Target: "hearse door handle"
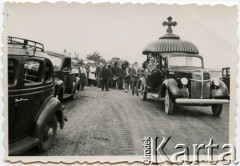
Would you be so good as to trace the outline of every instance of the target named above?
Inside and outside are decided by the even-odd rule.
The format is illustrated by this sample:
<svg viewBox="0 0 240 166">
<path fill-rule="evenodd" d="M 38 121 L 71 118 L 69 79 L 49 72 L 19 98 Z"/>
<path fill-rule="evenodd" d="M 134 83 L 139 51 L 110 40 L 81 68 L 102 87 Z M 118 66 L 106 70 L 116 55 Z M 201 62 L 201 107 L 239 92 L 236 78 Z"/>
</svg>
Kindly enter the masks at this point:
<svg viewBox="0 0 240 166">
<path fill-rule="evenodd" d="M 28 101 L 30 99 L 19 98 L 21 99 L 15 99 L 15 102 Z"/>
</svg>

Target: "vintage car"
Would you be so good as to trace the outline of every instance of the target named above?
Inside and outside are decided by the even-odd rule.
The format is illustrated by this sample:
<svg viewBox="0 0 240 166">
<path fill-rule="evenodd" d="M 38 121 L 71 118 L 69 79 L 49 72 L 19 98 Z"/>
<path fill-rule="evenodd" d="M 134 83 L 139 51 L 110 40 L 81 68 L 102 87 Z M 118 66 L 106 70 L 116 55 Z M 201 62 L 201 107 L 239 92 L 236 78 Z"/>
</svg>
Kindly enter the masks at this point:
<svg viewBox="0 0 240 166">
<path fill-rule="evenodd" d="M 227 68 L 222 68 L 222 75 L 221 80 L 225 83 L 229 90 L 230 92 L 230 67 L 225 67 Z"/>
<path fill-rule="evenodd" d="M 68 98 L 75 99 L 80 89 L 80 81 L 79 72 L 73 72 L 72 69 L 72 63 L 71 56 L 67 54 L 61 53 L 59 53 L 48 51 L 45 52 L 49 55 L 47 57 L 52 61 L 54 69 L 55 83 L 55 91 L 54 96 L 58 98 L 61 101 L 63 101 L 63 99 Z"/>
<path fill-rule="evenodd" d="M 176 22 L 171 22 L 172 18 L 168 17 L 168 22 L 164 22 L 163 25 L 168 25 L 167 34 L 159 38 L 159 40 L 148 44 L 143 51 L 143 55 L 147 55 L 147 60 L 143 63 L 144 73 L 138 84 L 140 95 L 142 100 L 146 100 L 148 92 L 151 92 L 155 98 L 165 102 L 165 110 L 166 114 L 173 114 L 174 110 L 176 104 L 190 105 L 211 106 L 213 115 L 218 117 L 222 111 L 223 104 L 229 102 L 228 97 L 228 89 L 224 82 L 219 79 L 211 79 L 210 74 L 204 67 L 203 58 L 194 44 L 187 41 L 180 40 L 180 37 L 172 33 L 171 25 L 176 25 Z"/>
<path fill-rule="evenodd" d="M 12 37 L 8 37 L 8 127 L 9 155 L 18 155 L 31 148 L 37 146 L 40 151 L 48 150 L 52 145 L 56 135 L 58 123 L 59 123 L 61 130 L 64 126 L 64 115 L 63 108 L 59 100 L 54 97 L 54 80 L 53 67 L 52 63 L 49 59 L 45 58 L 44 47 L 42 44 L 34 41 Z"/>
</svg>

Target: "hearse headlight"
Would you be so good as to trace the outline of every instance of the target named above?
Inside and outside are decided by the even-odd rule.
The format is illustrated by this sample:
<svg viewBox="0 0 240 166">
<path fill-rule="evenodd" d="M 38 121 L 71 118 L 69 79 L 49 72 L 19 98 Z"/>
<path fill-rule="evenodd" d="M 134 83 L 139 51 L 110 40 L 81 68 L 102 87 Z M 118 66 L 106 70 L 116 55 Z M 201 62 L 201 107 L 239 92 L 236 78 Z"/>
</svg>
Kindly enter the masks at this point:
<svg viewBox="0 0 240 166">
<path fill-rule="evenodd" d="M 220 80 L 218 79 L 214 79 L 213 82 L 214 86 L 218 87 L 220 84 Z"/>
<path fill-rule="evenodd" d="M 187 85 L 188 83 L 188 79 L 184 77 L 182 79 L 181 77 L 181 82 L 183 85 Z"/>
</svg>

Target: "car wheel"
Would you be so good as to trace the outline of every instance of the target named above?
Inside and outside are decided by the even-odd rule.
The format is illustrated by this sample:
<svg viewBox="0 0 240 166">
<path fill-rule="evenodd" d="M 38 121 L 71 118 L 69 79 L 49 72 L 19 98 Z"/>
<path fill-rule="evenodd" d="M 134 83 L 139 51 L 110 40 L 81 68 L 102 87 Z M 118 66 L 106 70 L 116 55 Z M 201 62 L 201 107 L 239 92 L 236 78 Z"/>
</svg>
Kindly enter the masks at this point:
<svg viewBox="0 0 240 166">
<path fill-rule="evenodd" d="M 223 105 L 221 104 L 217 104 L 219 105 L 212 105 L 212 110 L 213 116 L 220 116 L 222 112 Z"/>
<path fill-rule="evenodd" d="M 48 150 L 52 145 L 54 141 L 56 135 L 57 129 L 57 121 L 56 116 L 53 116 L 47 120 L 43 125 L 41 130 L 41 134 L 39 140 L 40 138 L 40 143 L 38 147 L 38 150 L 41 152 Z"/>
<path fill-rule="evenodd" d="M 144 85 L 145 84 L 141 83 L 140 88 L 140 97 L 144 102 L 147 98 L 147 91 L 146 93 L 144 89 Z"/>
<path fill-rule="evenodd" d="M 168 90 L 166 90 L 165 95 L 165 112 L 168 116 L 169 115 L 173 114 L 174 108 L 174 103 L 171 97 L 168 92 Z"/>
</svg>

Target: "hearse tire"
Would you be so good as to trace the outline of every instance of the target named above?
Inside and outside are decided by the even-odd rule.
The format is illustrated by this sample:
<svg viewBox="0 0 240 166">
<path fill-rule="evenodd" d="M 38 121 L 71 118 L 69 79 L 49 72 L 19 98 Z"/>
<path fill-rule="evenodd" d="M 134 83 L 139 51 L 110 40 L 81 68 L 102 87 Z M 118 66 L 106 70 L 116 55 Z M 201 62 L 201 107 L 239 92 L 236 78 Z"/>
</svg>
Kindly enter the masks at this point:
<svg viewBox="0 0 240 166">
<path fill-rule="evenodd" d="M 53 115 L 52 117 L 48 118 L 48 120 L 46 120 L 42 126 L 40 133 L 41 131 L 40 139 L 39 137 L 40 142 L 38 146 L 38 150 L 39 152 L 43 152 L 51 148 L 55 139 L 56 134 L 57 130 L 57 120 L 56 116 Z"/>
<path fill-rule="evenodd" d="M 174 102 L 172 98 L 169 94 L 168 90 L 166 90 L 165 95 L 165 104 L 164 102 L 165 106 L 165 113 L 168 115 L 172 115 L 174 111 Z"/>
<path fill-rule="evenodd" d="M 216 105 L 212 105 L 212 110 L 213 116 L 220 116 L 222 112 L 223 105 L 222 104 L 218 104 Z"/>
</svg>

